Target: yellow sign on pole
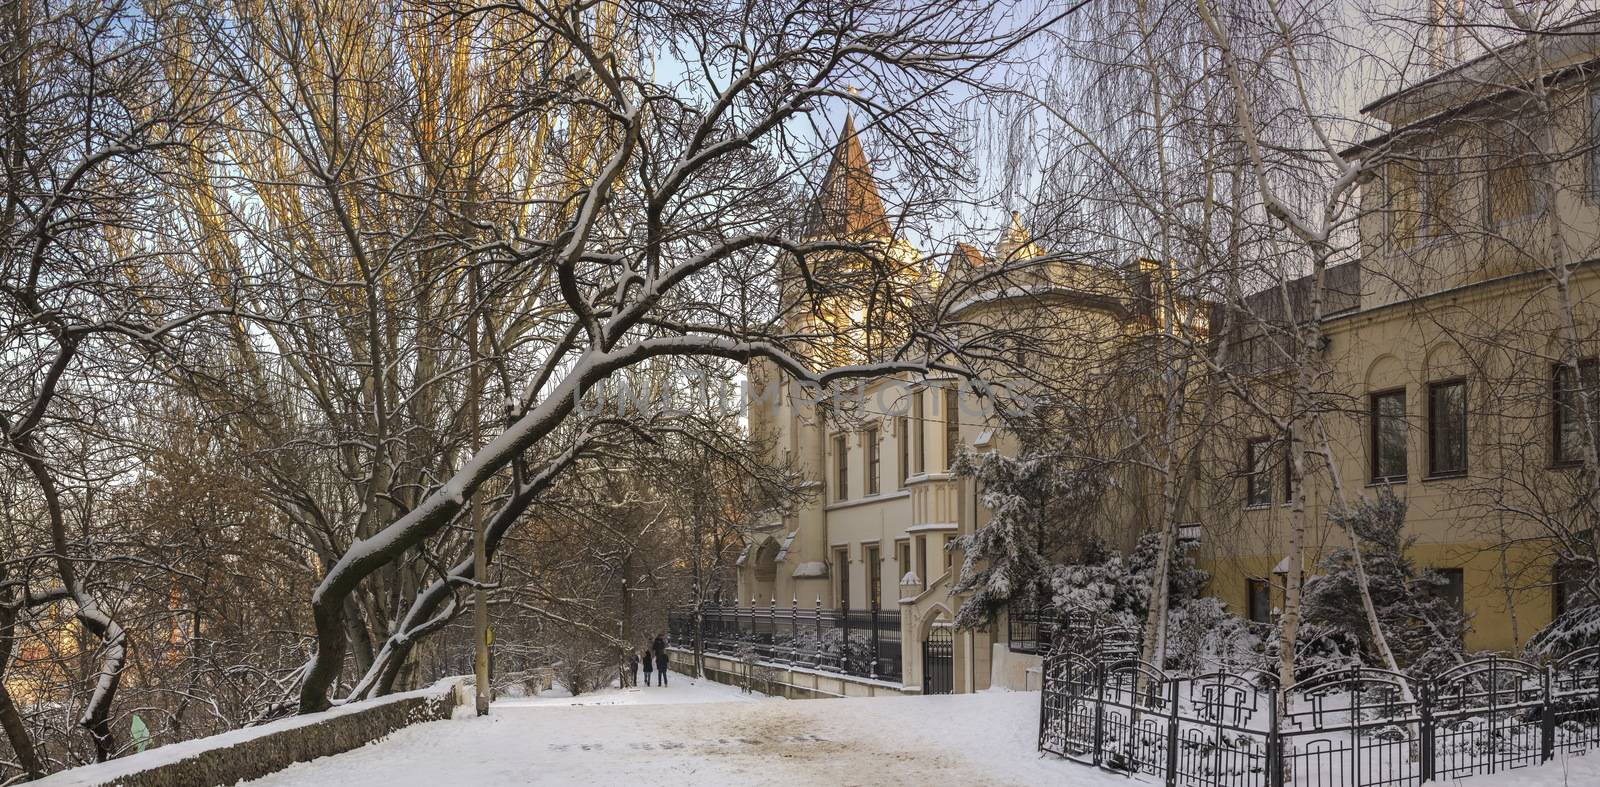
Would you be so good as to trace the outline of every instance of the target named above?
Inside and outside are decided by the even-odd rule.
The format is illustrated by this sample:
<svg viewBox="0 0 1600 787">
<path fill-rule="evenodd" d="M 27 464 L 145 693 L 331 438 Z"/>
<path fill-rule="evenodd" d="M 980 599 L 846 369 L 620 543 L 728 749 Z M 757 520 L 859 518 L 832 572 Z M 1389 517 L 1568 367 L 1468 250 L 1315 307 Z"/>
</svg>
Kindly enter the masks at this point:
<svg viewBox="0 0 1600 787">
<path fill-rule="evenodd" d="M 486 628 L 485 641 L 487 645 L 492 647 L 494 640 L 492 625 L 491 627 Z"/>
</svg>

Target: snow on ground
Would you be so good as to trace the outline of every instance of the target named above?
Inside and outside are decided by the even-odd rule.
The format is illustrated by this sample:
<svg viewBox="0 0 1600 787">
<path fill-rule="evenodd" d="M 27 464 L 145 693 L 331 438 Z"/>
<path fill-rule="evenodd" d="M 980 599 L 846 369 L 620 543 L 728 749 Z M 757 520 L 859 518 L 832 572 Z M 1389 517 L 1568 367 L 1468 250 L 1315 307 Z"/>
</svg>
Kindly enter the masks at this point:
<svg viewBox="0 0 1600 787">
<path fill-rule="evenodd" d="M 743 693 L 739 688 L 710 681 L 695 681 L 674 673 L 669 679 L 669 685 L 665 687 L 644 687 L 621 689 L 614 687 L 573 697 L 561 686 L 533 697 L 512 698 L 497 700 L 494 704 L 494 709 L 551 706 L 596 706 L 662 704 L 690 704 L 782 699 L 764 695 Z"/>
<path fill-rule="evenodd" d="M 470 708 L 456 719 L 408 727 L 375 744 L 342 755 L 297 765 L 251 785 L 336 785 L 340 787 L 441 787 L 445 785 L 623 785 L 627 787 L 734 785 L 996 785 L 1045 784 L 1072 787 L 1135 787 L 1152 783 L 1037 754 L 1035 748 L 1040 698 L 1038 692 L 790 701 L 740 693 L 735 687 L 673 675 L 669 688 L 610 689 L 573 698 L 560 690 L 536 697 L 499 700 L 488 718 L 472 717 Z M 1441 782 L 1469 787 L 1593 787 L 1600 784 L 1600 751 L 1539 767 Z"/>
<path fill-rule="evenodd" d="M 341 787 L 393 787 L 455 785 L 744 785 L 978 785 L 1065 784 L 1087 787 L 1128 786 L 1126 778 L 1039 755 L 1034 749 L 1040 696 L 1029 692 L 917 697 L 761 701 L 734 688 L 673 674 L 670 687 L 613 690 L 574 698 L 545 696 L 496 702 L 489 718 L 468 717 L 408 727 L 378 743 L 335 757 L 303 763 L 252 784 L 258 786 L 332 784 Z"/>
</svg>

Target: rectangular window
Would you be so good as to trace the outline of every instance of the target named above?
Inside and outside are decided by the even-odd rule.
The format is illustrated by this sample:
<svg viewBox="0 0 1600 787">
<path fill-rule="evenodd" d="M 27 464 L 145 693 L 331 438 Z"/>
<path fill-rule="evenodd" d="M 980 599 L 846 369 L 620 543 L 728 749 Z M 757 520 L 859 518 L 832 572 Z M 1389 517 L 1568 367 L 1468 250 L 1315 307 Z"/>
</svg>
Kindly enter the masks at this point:
<svg viewBox="0 0 1600 787">
<path fill-rule="evenodd" d="M 945 420 L 945 470 L 952 470 L 959 451 L 959 414 L 958 393 L 956 389 L 951 388 L 943 390 L 943 416 Z"/>
<path fill-rule="evenodd" d="M 1486 180 L 1488 221 L 1493 226 L 1528 217 L 1538 208 L 1536 185 L 1533 178 L 1533 163 L 1535 148 L 1533 138 L 1516 123 L 1504 120 L 1492 124 L 1485 140 L 1487 176 Z"/>
<path fill-rule="evenodd" d="M 849 477 L 848 462 L 848 450 L 846 436 L 841 434 L 834 436 L 834 447 L 836 475 L 835 480 L 835 500 L 842 501 L 848 499 L 848 481 Z"/>
<path fill-rule="evenodd" d="M 1291 438 L 1286 435 L 1283 439 L 1283 473 L 1284 491 L 1283 504 L 1288 505 L 1293 502 L 1295 491 L 1295 484 L 1293 460 L 1292 455 L 1294 444 Z"/>
<path fill-rule="evenodd" d="M 1588 605 L 1589 595 L 1580 572 L 1572 566 L 1558 565 L 1552 572 L 1552 617 L 1557 617 L 1574 607 Z"/>
<path fill-rule="evenodd" d="M 1423 234 L 1430 237 L 1442 237 L 1458 231 L 1461 218 L 1458 201 L 1461 193 L 1459 171 L 1460 152 L 1459 147 L 1446 145 L 1425 150 L 1423 194 Z"/>
<path fill-rule="evenodd" d="M 1451 602 L 1457 611 L 1464 611 L 1464 571 L 1460 568 L 1434 568 L 1433 570 L 1446 581 L 1442 586 L 1437 586 L 1433 592 L 1438 596 Z"/>
<path fill-rule="evenodd" d="M 1371 395 L 1369 412 L 1371 477 L 1372 482 L 1404 482 L 1407 476 L 1405 392 L 1400 389 Z"/>
<path fill-rule="evenodd" d="M 1250 578 L 1247 581 L 1247 610 L 1248 620 L 1254 623 L 1271 624 L 1271 603 L 1270 584 L 1266 579 Z"/>
<path fill-rule="evenodd" d="M 880 471 L 880 452 L 878 440 L 878 431 L 875 427 L 865 431 L 864 436 L 866 457 L 865 495 L 879 495 L 880 487 L 879 475 Z"/>
<path fill-rule="evenodd" d="M 911 572 L 912 561 L 911 560 L 911 545 L 908 539 L 900 539 L 895 542 L 897 566 L 897 572 L 896 581 L 898 586 L 900 581 L 906 574 Z"/>
<path fill-rule="evenodd" d="M 1430 383 L 1428 391 L 1428 414 L 1429 476 L 1461 475 L 1467 471 L 1467 426 L 1466 383 L 1462 380 Z"/>
<path fill-rule="evenodd" d="M 1557 364 L 1554 371 L 1553 396 L 1554 461 L 1559 464 L 1575 463 L 1582 460 L 1585 439 L 1580 404 L 1587 404 L 1590 432 L 1600 427 L 1600 359 L 1587 358 L 1579 361 L 1579 374 L 1574 376 L 1572 368 L 1565 364 Z"/>
<path fill-rule="evenodd" d="M 901 416 L 896 419 L 896 428 L 900 482 L 900 486 L 903 490 L 906 481 L 910 475 L 909 453 L 910 431 L 908 418 Z"/>
<path fill-rule="evenodd" d="M 917 390 L 912 393 L 912 449 L 914 456 L 913 473 L 919 475 L 925 473 L 924 428 L 925 419 L 923 390 Z"/>
<path fill-rule="evenodd" d="M 1409 160 L 1396 160 L 1385 164 L 1384 177 L 1388 200 L 1387 216 L 1389 228 L 1389 239 L 1392 247 L 1398 249 L 1409 249 L 1415 245 L 1421 232 L 1423 215 L 1422 178 L 1416 163 Z"/>
<path fill-rule="evenodd" d="M 1272 441 L 1267 438 L 1255 438 L 1247 441 L 1246 460 L 1246 483 L 1247 505 L 1252 507 L 1271 505 L 1271 475 L 1269 466 Z"/>
<path fill-rule="evenodd" d="M 881 607 L 882 568 L 879 545 L 873 544 L 865 547 L 865 558 L 868 583 L 868 603 L 870 608 L 876 609 Z"/>
<path fill-rule="evenodd" d="M 838 606 L 842 609 L 848 609 L 850 597 L 848 546 L 835 549 L 835 570 L 837 577 Z"/>
</svg>

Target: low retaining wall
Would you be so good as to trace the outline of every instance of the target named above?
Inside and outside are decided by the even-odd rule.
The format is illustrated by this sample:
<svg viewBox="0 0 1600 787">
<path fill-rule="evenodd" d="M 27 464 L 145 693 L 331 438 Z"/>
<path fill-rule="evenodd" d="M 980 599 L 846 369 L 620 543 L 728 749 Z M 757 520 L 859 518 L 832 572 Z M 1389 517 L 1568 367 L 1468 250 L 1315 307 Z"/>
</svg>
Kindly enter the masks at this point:
<svg viewBox="0 0 1600 787">
<path fill-rule="evenodd" d="M 1010 651 L 1007 643 L 1002 641 L 992 644 L 991 669 L 991 688 L 1003 688 L 1014 691 L 1039 691 L 1042 686 L 1042 657 L 1036 654 L 1019 653 Z"/>
<path fill-rule="evenodd" d="M 66 770 L 29 784 L 33 787 L 212 787 L 265 776 L 297 763 L 342 753 L 361 747 L 408 725 L 450 718 L 457 704 L 473 699 L 467 678 L 447 678 L 427 688 L 336 708 L 323 713 L 285 718 L 263 725 L 163 746 L 112 761 Z"/>
<path fill-rule="evenodd" d="M 793 666 L 769 662 L 758 662 L 749 680 L 755 691 L 795 699 L 884 696 L 897 696 L 921 693 L 913 687 L 907 687 L 895 682 L 863 678 L 800 666 Z M 746 686 L 748 665 L 731 657 L 707 653 L 704 657 L 705 677 L 716 682 L 737 686 Z M 693 652 L 687 649 L 671 647 L 670 665 L 673 670 L 686 675 L 693 674 Z"/>
</svg>

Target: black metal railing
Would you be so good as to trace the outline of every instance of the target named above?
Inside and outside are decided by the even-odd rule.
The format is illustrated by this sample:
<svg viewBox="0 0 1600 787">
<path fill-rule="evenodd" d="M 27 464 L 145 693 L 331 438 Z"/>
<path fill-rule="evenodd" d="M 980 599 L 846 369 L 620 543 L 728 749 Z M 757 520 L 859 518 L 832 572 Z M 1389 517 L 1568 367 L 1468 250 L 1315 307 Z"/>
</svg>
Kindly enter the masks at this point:
<svg viewBox="0 0 1600 787">
<path fill-rule="evenodd" d="M 824 609 L 820 604 L 810 607 L 791 602 L 789 606 L 704 607 L 699 610 L 676 610 L 669 613 L 669 625 L 675 644 L 690 648 L 695 639 L 697 617 L 702 648 L 708 653 L 733 657 L 752 657 L 771 664 L 819 669 L 864 678 L 897 681 L 902 679 L 901 622 L 899 611 Z"/>
<path fill-rule="evenodd" d="M 1059 616 L 1057 610 L 1052 607 L 1018 606 L 1008 609 L 1007 618 L 1007 634 L 1009 650 L 1016 653 L 1041 654 L 1049 650 L 1055 639 Z"/>
<path fill-rule="evenodd" d="M 1492 774 L 1545 762 L 1560 754 L 1581 754 L 1600 747 L 1600 648 L 1584 649 L 1544 667 L 1502 656 L 1475 660 L 1418 682 L 1400 673 L 1364 668 L 1332 671 L 1281 689 L 1272 675 L 1219 672 L 1195 677 L 1175 677 L 1128 655 L 1125 640 L 1112 638 L 1110 648 L 1058 648 L 1045 656 L 1039 749 L 1110 770 L 1147 775 L 1173 787 L 1281 787 L 1288 783 L 1323 787 L 1399 787 L 1478 774 Z"/>
</svg>

